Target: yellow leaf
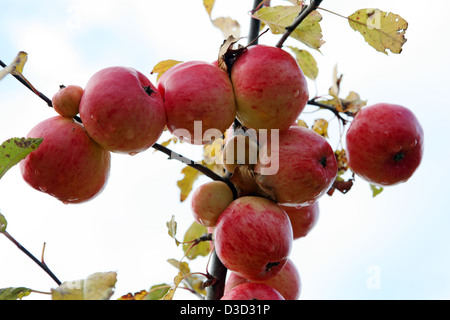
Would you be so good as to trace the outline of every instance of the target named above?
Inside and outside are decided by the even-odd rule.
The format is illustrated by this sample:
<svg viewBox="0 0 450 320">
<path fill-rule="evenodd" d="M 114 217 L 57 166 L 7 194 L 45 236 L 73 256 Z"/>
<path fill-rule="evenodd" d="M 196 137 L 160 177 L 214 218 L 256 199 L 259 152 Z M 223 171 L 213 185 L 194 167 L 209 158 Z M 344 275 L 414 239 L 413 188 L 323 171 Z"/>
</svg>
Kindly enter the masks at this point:
<svg viewBox="0 0 450 320">
<path fill-rule="evenodd" d="M 175 259 L 168 259 L 167 261 L 173 266 L 175 267 L 185 276 L 191 273 L 190 268 L 187 262 L 181 262 Z"/>
<path fill-rule="evenodd" d="M 170 289 L 167 293 L 163 298 L 163 300 L 172 300 L 174 296 L 176 290 L 178 286 L 181 282 L 183 279 L 183 275 L 180 271 L 174 279 L 174 283 Z"/>
<path fill-rule="evenodd" d="M 203 0 L 203 3 L 206 10 L 209 16 L 211 17 L 211 15 L 213 8 L 215 4 L 215 0 Z"/>
<path fill-rule="evenodd" d="M 324 119 L 316 119 L 313 125 L 312 130 L 324 137 L 327 138 L 328 138 L 328 122 Z"/>
<path fill-rule="evenodd" d="M 226 39 L 230 36 L 237 38 L 241 37 L 240 36 L 240 26 L 239 22 L 228 17 L 221 17 L 214 19 L 212 22 L 214 26 L 221 30 L 224 37 Z"/>
<path fill-rule="evenodd" d="M 303 127 L 308 128 L 308 126 L 304 120 L 298 119 L 297 121 L 297 125 Z"/>
<path fill-rule="evenodd" d="M 181 63 L 181 61 L 169 59 L 170 60 L 165 60 L 160 62 L 156 64 L 151 72 L 151 74 L 157 73 L 157 80 L 168 70 L 173 66 L 179 63 Z"/>
<path fill-rule="evenodd" d="M 192 190 L 194 182 L 195 182 L 200 175 L 201 173 L 197 170 L 189 166 L 184 167 L 181 172 L 184 176 L 181 180 L 177 181 L 177 186 L 179 187 L 180 191 L 180 201 L 182 202 L 186 200 Z"/>
<path fill-rule="evenodd" d="M 141 291 L 134 293 L 135 294 L 129 293 L 120 297 L 118 300 L 143 300 L 146 296 L 149 293 L 145 290 L 141 290 Z"/>
<path fill-rule="evenodd" d="M 352 29 L 361 33 L 368 44 L 370 45 L 378 51 L 388 54 L 387 50 L 389 50 L 393 53 L 398 54 L 402 52 L 402 47 L 406 41 L 405 33 L 408 27 L 408 22 L 398 15 L 391 13 L 384 12 L 378 9 L 369 8 L 365 9 L 360 9 L 347 18 Z"/>
<path fill-rule="evenodd" d="M 258 11 L 254 13 L 254 17 L 262 21 L 269 26 L 272 33 L 277 34 L 281 34 L 285 32 L 286 28 L 291 24 L 301 11 L 304 5 L 296 5 L 294 6 L 284 6 L 264 7 L 259 9 Z M 325 43 L 322 38 L 322 31 L 319 23 L 322 19 L 321 14 L 315 10 L 291 33 L 290 37 L 291 37 L 320 52 L 319 48 Z"/>
<path fill-rule="evenodd" d="M 294 53 L 296 57 L 296 60 L 303 72 L 305 76 L 313 80 L 317 79 L 318 73 L 318 68 L 317 63 L 313 56 L 308 51 L 299 49 L 295 47 L 289 46 L 289 47 Z"/>
<path fill-rule="evenodd" d="M 0 71 L 0 80 L 4 78 L 7 74 L 20 75 L 23 71 L 23 69 L 28 57 L 27 53 L 23 51 L 20 51 L 14 59 L 13 62 Z"/>
</svg>

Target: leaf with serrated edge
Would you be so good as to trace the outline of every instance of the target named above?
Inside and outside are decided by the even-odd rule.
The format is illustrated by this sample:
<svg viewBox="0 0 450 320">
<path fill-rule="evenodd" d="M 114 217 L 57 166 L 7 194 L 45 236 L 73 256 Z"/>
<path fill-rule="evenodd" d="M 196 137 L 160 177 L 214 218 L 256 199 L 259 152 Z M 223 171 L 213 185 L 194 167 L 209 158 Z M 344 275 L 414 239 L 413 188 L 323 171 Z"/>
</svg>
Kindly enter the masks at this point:
<svg viewBox="0 0 450 320">
<path fill-rule="evenodd" d="M 23 287 L 8 287 L 10 288 L 6 288 L 0 289 L 0 301 L 9 300 L 17 300 L 29 295 L 32 291 L 31 289 Z"/>
<path fill-rule="evenodd" d="M 262 21 L 269 26 L 272 33 L 277 34 L 282 34 L 286 31 L 286 27 L 290 26 L 294 20 L 302 10 L 303 5 L 298 5 L 294 6 L 284 6 L 264 7 L 255 12 L 253 16 Z M 321 27 L 319 23 L 322 19 L 321 14 L 315 10 L 308 15 L 302 22 L 289 36 L 303 43 L 313 49 L 320 51 L 319 48 L 326 42 L 322 39 L 323 37 Z"/>
<path fill-rule="evenodd" d="M 368 44 L 380 52 L 388 55 L 388 50 L 396 54 L 400 54 L 402 51 L 402 46 L 406 43 L 405 33 L 408 27 L 407 21 L 397 14 L 384 12 L 378 9 L 370 8 L 360 9 L 348 17 L 348 20 L 351 28 L 361 33 Z"/>
<path fill-rule="evenodd" d="M 23 159 L 30 153 L 38 148 L 38 146 L 43 142 L 43 138 L 12 138 L 5 141 L 0 147 L 0 180 L 6 172 Z"/>
<path fill-rule="evenodd" d="M 296 57 L 296 60 L 304 74 L 304 75 L 312 80 L 316 79 L 318 75 L 318 68 L 317 63 L 313 56 L 308 51 L 299 49 L 299 48 L 294 47 L 290 46 L 288 47 L 292 50 Z"/>
</svg>

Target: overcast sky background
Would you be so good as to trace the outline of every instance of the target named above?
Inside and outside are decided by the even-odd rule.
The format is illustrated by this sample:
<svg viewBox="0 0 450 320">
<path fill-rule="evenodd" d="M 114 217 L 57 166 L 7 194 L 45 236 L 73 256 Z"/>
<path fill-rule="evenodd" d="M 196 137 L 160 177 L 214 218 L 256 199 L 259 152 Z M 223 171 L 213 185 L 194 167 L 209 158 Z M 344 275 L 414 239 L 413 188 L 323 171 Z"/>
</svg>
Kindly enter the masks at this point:
<svg viewBox="0 0 450 320">
<path fill-rule="evenodd" d="M 417 115 L 425 130 L 425 156 L 417 172 L 407 183 L 386 189 L 374 199 L 368 184 L 358 178 L 350 193 L 323 197 L 320 201 L 321 212 L 318 224 L 307 237 L 295 241 L 291 257 L 302 277 L 302 299 L 450 299 L 450 224 L 448 192 L 450 150 L 446 130 L 450 116 L 447 96 L 450 72 L 447 15 L 450 5 L 445 1 L 435 1 L 432 14 L 420 1 L 348 0 L 343 1 L 323 1 L 323 7 L 347 16 L 359 9 L 374 7 L 399 14 L 409 22 L 403 54 L 385 56 L 366 44 L 362 36 L 351 29 L 345 19 L 323 12 L 322 26 L 325 43 L 320 53 L 310 50 L 319 63 L 319 76 L 316 83 L 309 81 L 311 95 L 326 93 L 331 84 L 333 67 L 337 64 L 339 72 L 344 74 L 341 92 L 357 91 L 368 103 L 389 102 L 405 105 Z M 165 260 L 182 258 L 182 251 L 167 234 L 166 223 L 175 214 L 180 238 L 192 221 L 188 200 L 180 204 L 177 184 L 183 165 L 151 149 L 137 156 L 113 155 L 110 179 L 103 193 L 90 202 L 77 205 L 64 205 L 48 195 L 35 191 L 22 180 L 17 165 L 0 180 L 0 210 L 7 220 L 9 233 L 39 259 L 45 242 L 45 262 L 61 281 L 82 279 L 95 272 L 118 271 L 115 299 L 129 292 L 136 292 L 162 282 L 170 283 L 178 271 Z M 50 98 L 62 84 L 77 84 L 83 86 L 96 71 L 108 66 L 121 65 L 137 68 L 155 82 L 157 78 L 149 73 L 159 61 L 169 59 L 214 61 L 223 40 L 222 32 L 212 26 L 201 0 L 181 1 L 32 1 L 1 1 L 0 18 L 0 59 L 8 65 L 21 49 L 29 54 L 24 73 L 28 80 Z M 24 136 L 37 123 L 56 114 L 46 104 L 9 75 L 0 82 L 0 140 Z M 0 288 L 22 286 L 47 292 L 57 284 L 5 237 L 0 236 Z M 252 0 L 217 0 L 212 17 L 229 16 L 240 22 L 243 36 L 247 35 Z M 174 145 L 173 149 L 198 160 L 198 150 L 185 145 Z M 311 113 L 303 116 L 310 124 L 316 117 L 333 118 L 331 113 Z M 206 259 L 191 262 L 193 271 L 205 272 Z M 278 38 L 267 33 L 259 42 L 274 45 Z M 336 121 L 331 121 L 330 136 L 337 135 Z M 48 299 L 46 295 L 33 294 L 27 299 Z M 290 39 L 286 44 L 306 48 L 300 43 Z M 196 298 L 179 292 L 177 298 Z M 289 4 L 285 1 L 271 1 L 275 4 Z M 202 178 L 195 185 L 208 181 Z"/>
</svg>

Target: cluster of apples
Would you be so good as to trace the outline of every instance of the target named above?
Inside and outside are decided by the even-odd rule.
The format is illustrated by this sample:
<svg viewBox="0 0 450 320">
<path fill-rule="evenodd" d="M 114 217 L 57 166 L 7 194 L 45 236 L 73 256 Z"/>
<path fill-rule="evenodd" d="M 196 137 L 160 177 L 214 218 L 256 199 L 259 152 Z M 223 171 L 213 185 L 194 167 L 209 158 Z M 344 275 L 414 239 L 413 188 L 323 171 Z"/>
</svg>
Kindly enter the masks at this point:
<svg viewBox="0 0 450 320">
<path fill-rule="evenodd" d="M 34 188 L 50 195 L 65 203 L 81 203 L 92 199 L 103 190 L 108 180 L 111 166 L 111 152 L 134 155 L 151 147 L 161 135 L 166 124 L 166 116 L 162 97 L 147 77 L 133 68 L 119 67 L 109 67 L 99 71 L 90 78 L 84 89 L 76 85 L 63 86 L 52 98 L 53 109 L 59 114 L 37 124 L 26 136 L 32 138 L 43 138 L 41 146 L 21 161 L 20 166 L 24 180 Z"/>
<path fill-rule="evenodd" d="M 94 74 L 83 89 L 76 86 L 64 87 L 53 96 L 53 107 L 60 114 L 44 121 L 31 130 L 27 137 L 44 137 L 43 143 L 20 163 L 24 179 L 34 188 L 47 193 L 66 203 L 78 203 L 92 199 L 102 190 L 109 176 L 111 152 L 134 155 L 151 147 L 159 138 L 166 127 L 176 137 L 191 144 L 204 145 L 225 134 L 226 142 L 222 151 L 224 169 L 233 175 L 238 167 L 248 168 L 252 173 L 253 183 L 266 193 L 249 192 L 236 195 L 224 181 L 211 181 L 200 186 L 193 192 L 191 202 L 192 213 L 197 222 L 209 228 L 214 233 L 213 244 L 219 259 L 231 271 L 223 299 L 255 298 L 260 299 L 297 299 L 300 294 L 300 275 L 289 257 L 293 240 L 306 236 L 316 223 L 319 215 L 318 200 L 330 189 L 338 174 L 338 165 L 334 151 L 326 139 L 312 130 L 295 124 L 306 105 L 309 97 L 306 79 L 293 56 L 280 48 L 257 44 L 241 50 L 227 70 L 220 68 L 217 62 L 190 61 L 179 63 L 167 70 L 154 86 L 147 77 L 135 69 L 123 67 L 108 67 Z M 421 162 L 423 150 L 423 131 L 418 121 L 409 109 L 396 105 L 383 103 L 361 109 L 352 121 L 346 136 L 348 162 L 352 171 L 373 184 L 392 185 L 408 180 Z M 237 149 L 237 140 L 243 135 L 235 132 L 236 119 L 241 127 L 256 132 L 255 136 L 245 135 L 245 142 Z"/>
</svg>

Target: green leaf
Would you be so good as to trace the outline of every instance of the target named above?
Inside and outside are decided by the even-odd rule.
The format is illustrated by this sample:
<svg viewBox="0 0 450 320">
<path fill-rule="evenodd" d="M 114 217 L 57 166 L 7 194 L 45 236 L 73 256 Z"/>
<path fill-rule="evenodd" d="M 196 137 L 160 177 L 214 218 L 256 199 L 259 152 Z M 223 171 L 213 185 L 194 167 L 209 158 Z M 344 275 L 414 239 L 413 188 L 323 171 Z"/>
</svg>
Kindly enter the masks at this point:
<svg viewBox="0 0 450 320">
<path fill-rule="evenodd" d="M 372 184 L 370 184 L 371 189 L 373 194 L 373 197 L 375 197 L 381 193 L 384 189 L 383 187 L 379 187 Z"/>
<path fill-rule="evenodd" d="M 32 291 L 31 289 L 23 287 L 12 287 L 8 288 L 0 289 L 0 300 L 17 300 L 29 295 Z"/>
<path fill-rule="evenodd" d="M 198 222 L 193 222 L 186 232 L 184 238 L 183 249 L 185 253 L 187 258 L 191 260 L 199 256 L 207 256 L 211 250 L 211 246 L 209 241 L 202 241 L 196 244 L 192 243 L 187 243 L 199 238 L 208 232 L 206 227 L 197 223 Z"/>
<path fill-rule="evenodd" d="M 360 9 L 348 17 L 348 20 L 351 28 L 361 33 L 368 44 L 380 52 L 388 54 L 387 50 L 389 50 L 393 53 L 400 54 L 402 50 L 402 47 L 406 41 L 405 34 L 408 27 L 408 22 L 398 15 L 397 14 L 384 12 L 378 9 L 367 8 L 365 9 Z"/>
<path fill-rule="evenodd" d="M 308 51 L 299 49 L 295 47 L 289 46 L 289 47 L 294 53 L 296 57 L 296 60 L 303 72 L 305 76 L 313 80 L 317 79 L 318 73 L 318 68 L 317 63 L 313 56 Z"/>
<path fill-rule="evenodd" d="M 7 221 L 3 214 L 0 213 L 0 233 L 2 233 L 6 231 L 7 223 Z"/>
<path fill-rule="evenodd" d="M 301 11 L 303 7 L 302 5 L 296 5 L 294 6 L 285 6 L 263 7 L 254 13 L 254 17 L 262 21 L 269 26 L 272 33 L 277 34 L 283 34 L 288 26 L 291 24 Z M 319 49 L 325 42 L 322 38 L 322 31 L 319 23 L 322 19 L 321 15 L 316 9 L 294 30 L 290 36 L 291 37 L 303 43 L 313 49 L 320 51 Z"/>
<path fill-rule="evenodd" d="M 166 223 L 166 225 L 168 228 L 168 233 L 175 241 L 177 246 L 181 243 L 176 239 L 177 227 L 177 222 L 175 221 L 175 217 L 173 214 L 171 220 Z"/>
<path fill-rule="evenodd" d="M 42 142 L 44 138 L 12 138 L 5 141 L 0 146 L 0 180 L 6 172 L 23 159 L 30 153 L 35 150 Z"/>
<path fill-rule="evenodd" d="M 162 283 L 164 284 L 160 284 L 152 286 L 148 292 L 144 297 L 142 300 L 160 300 L 167 294 L 170 289 L 170 287 L 168 284 Z"/>
<path fill-rule="evenodd" d="M 102 273 L 95 273 L 84 279 L 64 282 L 58 287 L 51 290 L 52 300 L 107 300 L 112 296 L 117 279 L 117 274 L 114 272 L 106 272 Z"/>
</svg>

